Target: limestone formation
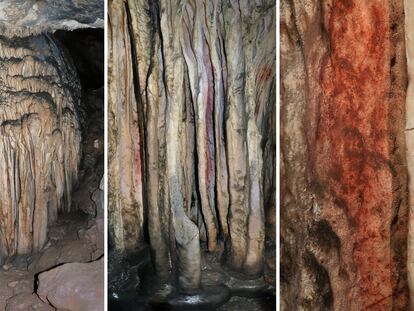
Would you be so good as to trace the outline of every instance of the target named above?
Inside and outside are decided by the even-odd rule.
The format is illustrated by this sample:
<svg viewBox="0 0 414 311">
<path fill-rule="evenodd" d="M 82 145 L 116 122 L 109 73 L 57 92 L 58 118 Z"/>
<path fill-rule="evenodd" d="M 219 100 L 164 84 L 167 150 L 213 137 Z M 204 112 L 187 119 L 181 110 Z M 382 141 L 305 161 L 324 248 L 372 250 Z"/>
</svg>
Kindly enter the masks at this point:
<svg viewBox="0 0 414 311">
<path fill-rule="evenodd" d="M 407 70 L 409 81 L 407 90 L 406 105 L 405 140 L 406 138 L 406 151 L 407 165 L 409 177 L 409 182 L 408 186 L 409 192 L 409 219 L 413 219 L 414 209 L 414 144 L 413 132 L 414 124 L 414 85 L 412 80 L 414 76 L 414 70 L 413 55 L 414 51 L 413 44 L 414 22 L 414 6 L 412 2 L 408 1 L 404 1 L 405 15 L 405 30 L 406 46 L 407 66 Z M 408 239 L 407 262 L 410 307 L 414 309 L 414 243 L 413 239 L 414 235 L 414 222 L 409 220 L 408 227 Z"/>
<path fill-rule="evenodd" d="M 0 154 L 1 185 L 0 198 L 0 258 L 27 253 L 41 248 L 45 242 L 48 222 L 56 220 L 58 212 L 70 211 L 72 186 L 76 185 L 78 164 L 80 159 L 80 123 L 77 110 L 80 102 L 80 87 L 78 78 L 71 62 L 60 49 L 52 35 L 40 35 L 21 39 L 15 38 L 10 39 L 3 37 L 0 41 L 0 87 L 1 93 L 0 116 L 1 127 Z"/>
<path fill-rule="evenodd" d="M 176 275 L 180 292 L 192 293 L 201 289 L 201 244 L 206 243 L 209 252 L 220 254 L 223 250 L 223 265 L 243 278 L 258 278 L 264 273 L 265 223 L 275 224 L 270 218 L 274 217 L 275 109 L 275 64 L 276 48 L 275 1 L 205 1 L 201 0 L 171 1 L 135 1 L 113 0 L 109 2 L 109 162 L 109 213 L 111 246 L 127 252 L 149 243 L 154 268 L 160 279 L 167 280 L 172 274 Z"/>
<path fill-rule="evenodd" d="M 48 224 L 55 221 L 61 212 L 68 212 L 72 210 L 72 189 L 77 186 L 79 164 L 81 156 L 80 144 L 81 140 L 81 88 L 78 76 L 73 63 L 68 54 L 51 32 L 61 29 L 73 29 L 89 27 L 103 27 L 103 7 L 100 1 L 43 1 L 25 0 L 11 1 L 5 0 L 0 3 L 0 169 L 0 263 L 6 258 L 41 250 L 46 241 Z"/>
<path fill-rule="evenodd" d="M 76 0 L 78 1 L 69 0 L 2 0 L 0 4 L 0 32 L 3 36 L 12 37 L 26 37 L 32 35 L 38 35 L 44 33 L 52 33 L 58 30 L 72 30 L 82 28 L 104 28 L 104 6 L 102 0 Z"/>
<path fill-rule="evenodd" d="M 404 29 L 404 9 L 402 0 L 376 1 L 289 1 L 281 0 L 281 299 L 282 310 L 408 310 L 407 265 L 407 230 L 408 226 L 407 177 L 404 131 L 406 87 L 406 67 Z"/>
</svg>

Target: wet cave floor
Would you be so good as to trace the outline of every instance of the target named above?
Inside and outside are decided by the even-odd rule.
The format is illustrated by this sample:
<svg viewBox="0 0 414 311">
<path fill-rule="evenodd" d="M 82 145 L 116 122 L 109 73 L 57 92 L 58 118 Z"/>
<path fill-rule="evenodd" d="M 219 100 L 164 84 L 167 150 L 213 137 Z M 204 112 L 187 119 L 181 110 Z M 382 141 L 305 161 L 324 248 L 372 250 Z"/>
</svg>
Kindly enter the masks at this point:
<svg viewBox="0 0 414 311">
<path fill-rule="evenodd" d="M 256 280 L 240 280 L 233 277 L 223 266 L 220 262 L 220 256 L 208 253 L 205 245 L 202 245 L 202 289 L 199 295 L 177 297 L 174 292 L 173 282 L 167 282 L 167 285 L 161 283 L 156 277 L 151 265 L 149 252 L 148 248 L 143 248 L 135 253 L 131 253 L 126 256 L 109 249 L 109 258 L 108 271 L 109 275 L 108 294 L 108 308 L 113 311 L 194 310 L 241 311 L 245 310 L 254 311 L 272 311 L 276 309 L 275 286 L 274 251 L 266 251 L 264 276 Z"/>
</svg>

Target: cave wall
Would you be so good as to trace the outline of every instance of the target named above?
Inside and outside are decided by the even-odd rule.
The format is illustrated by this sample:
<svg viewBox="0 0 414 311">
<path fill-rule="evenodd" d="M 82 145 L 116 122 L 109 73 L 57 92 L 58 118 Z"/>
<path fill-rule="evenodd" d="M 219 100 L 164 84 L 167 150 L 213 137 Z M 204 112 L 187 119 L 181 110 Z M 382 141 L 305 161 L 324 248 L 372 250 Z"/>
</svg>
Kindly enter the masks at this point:
<svg viewBox="0 0 414 311">
<path fill-rule="evenodd" d="M 108 34 L 109 38 L 108 51 L 109 58 L 108 69 L 109 84 L 108 109 L 108 134 L 109 138 L 108 147 L 109 168 L 108 173 L 108 187 L 110 191 L 108 206 L 108 219 L 110 234 L 110 244 L 122 250 L 132 250 L 137 247 L 139 243 L 143 241 L 143 221 L 142 172 L 140 144 L 140 132 L 138 126 L 138 115 L 133 76 L 133 63 L 131 45 L 131 39 L 129 33 L 125 4 L 121 1 L 113 1 L 108 5 L 109 22 Z"/>
<path fill-rule="evenodd" d="M 0 116 L 1 127 L 0 156 L 1 183 L 0 200 L 0 258 L 29 253 L 40 249 L 46 241 L 47 224 L 56 220 L 59 212 L 71 210 L 71 195 L 73 186 L 77 184 L 77 173 L 80 156 L 80 144 L 81 136 L 77 108 L 80 103 L 80 85 L 72 62 L 61 51 L 52 35 L 40 35 L 22 39 L 1 37 L 0 42 L 0 89 L 1 93 Z"/>
<path fill-rule="evenodd" d="M 143 245 L 143 241 L 149 243 L 156 272 L 164 278 L 172 271 L 178 270 L 182 287 L 188 290 L 196 288 L 200 285 L 200 242 L 206 243 L 209 252 L 221 252 L 225 244 L 225 257 L 230 268 L 246 276 L 254 277 L 262 274 L 266 216 L 269 231 L 275 232 L 272 218 L 275 214 L 274 192 L 275 138 L 275 1 L 261 1 L 254 3 L 247 1 L 130 1 L 114 0 L 109 2 L 109 197 L 110 238 L 112 246 L 122 251 L 132 250 Z"/>
<path fill-rule="evenodd" d="M 359 310 L 363 309 L 388 310 L 404 310 L 408 308 L 407 263 L 408 197 L 407 168 L 404 123 L 406 110 L 405 103 L 407 85 L 403 1 L 316 1 L 281 1 L 281 293 L 283 310 Z"/>
<path fill-rule="evenodd" d="M 414 96 L 412 78 L 414 74 L 413 61 L 413 38 L 412 38 L 414 31 L 414 4 L 410 1 L 404 1 L 405 17 L 405 28 L 406 50 L 408 81 L 406 100 L 405 138 L 406 144 L 406 155 L 409 178 L 409 198 L 408 196 L 409 204 L 408 241 L 407 264 L 410 305 L 410 308 L 414 308 L 414 258 L 414 248 L 413 244 L 414 228 L 414 222 L 410 220 L 413 218 L 414 196 L 414 145 L 413 132 L 412 132 L 414 120 L 414 104 L 413 100 Z"/>
<path fill-rule="evenodd" d="M 103 6 L 101 0 L 82 2 L 45 0 L 46 1 L 24 0 L 11 1 L 5 0 L 0 3 L 0 166 L 1 173 L 0 192 L 0 263 L 17 255 L 27 254 L 42 249 L 47 239 L 48 225 L 56 220 L 59 213 L 72 211 L 72 192 L 78 182 L 78 168 L 81 157 L 81 104 L 81 85 L 74 65 L 67 51 L 54 36 L 53 32 L 60 30 L 73 30 L 78 28 L 103 27 Z"/>
<path fill-rule="evenodd" d="M 73 30 L 83 28 L 104 28 L 104 6 L 102 0 L 75 1 L 69 0 L 2 0 L 0 4 L 0 32 L 3 36 L 12 37 L 25 37 L 33 35 L 39 35 L 43 33 L 53 33 L 58 30 Z"/>
</svg>

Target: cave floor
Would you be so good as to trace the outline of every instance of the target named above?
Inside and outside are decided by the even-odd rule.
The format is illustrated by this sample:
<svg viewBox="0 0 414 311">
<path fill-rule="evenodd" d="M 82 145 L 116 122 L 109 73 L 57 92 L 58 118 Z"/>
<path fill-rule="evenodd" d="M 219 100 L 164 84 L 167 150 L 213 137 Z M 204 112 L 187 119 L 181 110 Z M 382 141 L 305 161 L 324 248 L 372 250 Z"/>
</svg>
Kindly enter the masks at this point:
<svg viewBox="0 0 414 311">
<path fill-rule="evenodd" d="M 149 258 L 149 250 L 144 248 L 133 254 L 129 254 L 125 259 L 114 250 L 110 251 L 109 260 L 109 276 L 110 284 L 108 284 L 109 292 L 109 309 L 115 311 L 132 310 L 136 311 L 165 310 L 199 310 L 238 311 L 246 310 L 261 311 L 273 311 L 276 307 L 275 288 L 274 251 L 266 251 L 265 256 L 266 262 L 264 276 L 256 280 L 240 280 L 231 276 L 220 261 L 220 255 L 208 253 L 202 246 L 202 286 L 201 295 L 206 295 L 200 298 L 208 302 L 201 307 L 189 304 L 185 307 L 171 304 L 174 289 L 172 285 L 161 286 L 151 266 Z M 208 293 L 209 289 L 224 285 L 223 290 L 228 291 L 229 295 L 224 294 L 214 297 Z M 191 301 L 192 297 L 181 299 Z M 169 285 L 175 283 L 171 281 Z"/>
<path fill-rule="evenodd" d="M 88 216 L 81 212 L 72 212 L 72 213 L 61 215 L 56 223 L 50 226 L 48 233 L 48 242 L 40 252 L 25 256 L 18 256 L 5 263 L 0 269 L 0 310 L 5 310 L 6 306 L 12 297 L 19 295 L 20 299 L 33 299 L 31 294 L 35 291 L 37 275 L 41 272 L 45 271 L 64 263 L 77 262 L 88 262 L 96 259 L 102 256 L 103 252 L 103 242 L 98 240 L 98 236 L 94 235 L 95 230 L 98 221 Z"/>
</svg>

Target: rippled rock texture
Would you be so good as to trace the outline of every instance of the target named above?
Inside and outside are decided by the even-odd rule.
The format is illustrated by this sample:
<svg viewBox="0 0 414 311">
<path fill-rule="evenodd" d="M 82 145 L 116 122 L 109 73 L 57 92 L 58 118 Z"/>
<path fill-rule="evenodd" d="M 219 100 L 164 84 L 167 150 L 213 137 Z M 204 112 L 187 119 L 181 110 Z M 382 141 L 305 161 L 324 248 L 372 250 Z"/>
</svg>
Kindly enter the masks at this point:
<svg viewBox="0 0 414 311">
<path fill-rule="evenodd" d="M 102 0 L 11 0 L 2 0 L 0 4 L 0 33 L 5 36 L 12 37 L 25 37 L 49 32 L 52 33 L 58 30 L 73 30 L 81 28 L 104 28 L 104 6 Z"/>
<path fill-rule="evenodd" d="M 0 179 L 0 263 L 6 258 L 29 253 L 40 250 L 46 242 L 48 225 L 56 220 L 59 213 L 72 211 L 72 192 L 78 181 L 78 168 L 81 157 L 81 110 L 81 86 L 74 64 L 67 51 L 51 32 L 60 29 L 72 29 L 99 26 L 95 22 L 102 21 L 103 6 L 100 1 L 79 2 L 67 1 L 1 1 L 0 6 Z"/>
<path fill-rule="evenodd" d="M 1 172 L 0 211 L 0 258 L 20 254 L 24 254 L 41 248 L 45 242 L 48 222 L 56 220 L 58 212 L 71 210 L 71 197 L 72 187 L 77 183 L 77 171 L 80 158 L 80 143 L 81 137 L 79 120 L 77 111 L 80 100 L 80 84 L 71 62 L 60 49 L 56 40 L 50 35 L 40 35 L 21 39 L 14 38 L 10 39 L 4 37 L 0 38 L 0 85 L 1 94 L 0 113 L 1 130 L 0 141 L 0 168 Z"/>
<path fill-rule="evenodd" d="M 119 250 L 128 251 L 149 243 L 154 268 L 160 279 L 167 279 L 171 274 L 176 275 L 181 292 L 191 293 L 200 289 L 201 275 L 201 242 L 206 243 L 209 253 L 221 252 L 224 246 L 223 264 L 243 278 L 257 278 L 263 274 L 266 230 L 265 223 L 269 224 L 269 232 L 274 232 L 274 191 L 275 102 L 275 1 L 143 1 L 127 1 L 115 0 L 109 2 L 109 146 L 109 194 L 110 244 Z"/>
<path fill-rule="evenodd" d="M 406 152 L 404 134 L 406 89 L 407 88 L 403 0 L 380 1 L 295 1 L 281 2 L 281 231 L 281 290 L 283 310 L 408 310 L 407 263 L 408 191 Z"/>
</svg>

